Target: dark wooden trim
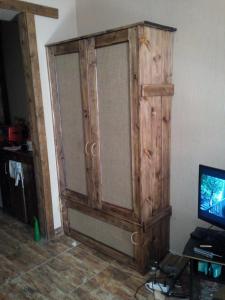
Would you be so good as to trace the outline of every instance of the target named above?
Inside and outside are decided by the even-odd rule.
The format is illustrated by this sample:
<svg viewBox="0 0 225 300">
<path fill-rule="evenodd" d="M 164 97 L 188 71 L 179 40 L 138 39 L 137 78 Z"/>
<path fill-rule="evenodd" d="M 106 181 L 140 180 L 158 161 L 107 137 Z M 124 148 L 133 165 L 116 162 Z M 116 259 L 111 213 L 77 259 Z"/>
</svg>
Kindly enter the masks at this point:
<svg viewBox="0 0 225 300">
<path fill-rule="evenodd" d="M 172 207 L 170 206 L 166 208 L 161 210 L 160 213 L 154 216 L 150 217 L 147 223 L 144 223 L 144 231 L 147 232 L 157 223 L 162 221 L 163 219 L 167 218 L 167 217 L 172 215 Z"/>
<path fill-rule="evenodd" d="M 108 34 L 104 34 L 96 37 L 95 40 L 95 47 L 98 48 L 108 46 L 112 46 L 110 45 L 126 42 L 128 41 L 128 30 L 126 29 L 118 31 L 116 31 Z"/>
<path fill-rule="evenodd" d="M 172 84 L 150 84 L 148 85 L 142 85 L 142 97 L 146 97 L 163 96 L 173 96 L 174 94 L 174 85 Z"/>
<path fill-rule="evenodd" d="M 139 61 L 139 57 L 138 52 L 139 54 L 138 43 L 138 38 L 137 27 L 133 28 L 130 28 L 128 32 L 129 38 L 129 66 L 130 86 L 129 85 L 130 92 L 131 127 L 131 145 L 132 167 L 132 186 L 133 206 L 134 214 L 139 220 L 141 223 L 140 208 L 140 203 L 139 199 L 140 191 L 140 161 L 139 150 L 140 140 L 139 127 L 140 129 L 139 120 Z"/>
<path fill-rule="evenodd" d="M 24 13 L 30 13 L 35 15 L 46 16 L 44 17 L 58 18 L 58 9 L 50 7 L 39 5 L 33 3 L 15 0 L 0 0 L 0 9 L 3 9 L 12 10 Z"/>
<path fill-rule="evenodd" d="M 79 203 L 84 205 L 88 205 L 88 196 L 82 194 L 74 191 L 72 191 L 68 189 L 67 189 L 61 193 L 61 197 L 66 200 L 75 201 Z"/>
<path fill-rule="evenodd" d="M 51 50 L 55 56 L 57 56 L 61 55 L 74 53 L 79 52 L 79 42 L 77 41 L 73 41 L 67 44 L 57 45 L 53 47 L 48 47 L 46 46 L 47 49 L 51 49 Z"/>
<path fill-rule="evenodd" d="M 63 196 L 63 201 L 67 204 L 65 204 L 67 208 L 75 209 L 92 217 L 95 218 L 102 220 L 102 221 L 116 226 L 131 232 L 135 231 L 137 227 L 142 227 L 141 224 L 135 222 L 128 218 L 127 218 L 120 216 L 119 218 L 118 214 L 113 214 L 113 212 L 108 213 L 97 209 L 94 209 L 80 202 L 75 201 L 70 199 L 65 199 L 67 198 Z"/>
<path fill-rule="evenodd" d="M 58 88 L 56 74 L 55 57 L 54 53 L 55 49 L 53 48 L 46 48 L 47 52 L 47 54 L 48 70 L 50 79 L 49 82 L 50 84 L 51 102 L 52 111 L 54 112 L 53 120 L 54 134 L 55 148 L 57 160 L 58 183 L 59 187 L 61 193 L 66 190 L 66 184 L 64 168 L 64 158 L 62 140 L 62 131 L 61 122 L 60 105 L 59 101 Z"/>
<path fill-rule="evenodd" d="M 134 213 L 134 211 L 133 210 L 122 207 L 117 206 L 110 203 L 104 202 L 102 202 L 102 210 L 107 213 L 116 215 L 123 218 L 128 219 L 136 223 L 139 223 L 139 220 Z"/>
<path fill-rule="evenodd" d="M 82 234 L 75 230 L 70 228 L 69 236 L 81 242 L 85 245 L 99 252 L 101 252 L 110 257 L 116 260 L 125 265 L 127 265 L 135 269 L 136 269 L 137 266 L 134 259 L 133 258 L 114 249 L 110 247 L 83 234 Z"/>
<path fill-rule="evenodd" d="M 19 26 L 23 61 L 25 73 L 25 79 L 27 91 L 28 106 L 30 119 L 30 127 L 33 146 L 34 162 L 35 174 L 37 190 L 40 226 L 42 234 L 49 239 L 54 235 L 54 228 L 52 206 L 52 202 L 48 158 L 46 137 L 44 116 L 40 77 L 38 54 L 37 48 L 36 33 L 34 15 L 29 13 L 23 13 L 19 15 Z"/>
<path fill-rule="evenodd" d="M 81 86 L 82 106 L 82 114 L 84 133 L 84 139 L 85 149 L 88 144 L 90 148 L 93 142 L 92 122 L 91 116 L 92 114 L 91 107 L 91 101 L 89 100 L 90 90 L 89 78 L 90 74 L 89 63 L 89 40 L 80 40 L 79 43 L 79 48 L 80 70 L 80 82 Z M 89 152 L 85 151 L 86 175 L 87 186 L 88 196 L 88 205 L 92 207 L 92 202 L 94 201 L 95 195 L 91 193 L 94 191 L 93 172 L 93 165 L 92 158 L 90 154 L 90 149 Z"/>
<path fill-rule="evenodd" d="M 118 27 L 116 28 L 103 31 L 95 33 L 82 36 L 76 38 L 70 39 L 55 43 L 48 44 L 47 46 L 52 46 L 60 44 L 69 43 L 67 42 L 75 41 L 92 37 L 96 37 L 101 36 L 107 34 L 113 33 L 117 31 L 120 31 L 135 27 L 142 26 L 144 26 L 154 28 L 161 30 L 173 32 L 177 30 L 176 28 L 171 27 L 158 24 L 147 21 L 143 21 L 139 22 L 125 26 Z"/>
<path fill-rule="evenodd" d="M 91 178 L 91 188 L 88 195 L 90 196 L 91 207 L 101 209 L 102 205 L 102 189 L 101 191 L 102 183 L 101 167 L 100 156 L 100 139 L 99 116 L 98 91 L 97 90 L 97 60 L 95 46 L 95 38 L 91 38 L 86 40 L 86 46 L 85 48 L 87 57 L 85 62 L 83 62 L 87 70 L 86 77 L 81 77 L 81 82 L 85 83 L 87 90 L 88 96 L 86 100 L 88 103 L 90 119 L 89 127 L 90 133 L 90 155 L 89 155 L 91 166 L 91 172 L 86 176 Z M 85 41 L 82 39 L 81 43 Z M 82 60 L 81 62 L 81 69 L 82 67 Z"/>
</svg>

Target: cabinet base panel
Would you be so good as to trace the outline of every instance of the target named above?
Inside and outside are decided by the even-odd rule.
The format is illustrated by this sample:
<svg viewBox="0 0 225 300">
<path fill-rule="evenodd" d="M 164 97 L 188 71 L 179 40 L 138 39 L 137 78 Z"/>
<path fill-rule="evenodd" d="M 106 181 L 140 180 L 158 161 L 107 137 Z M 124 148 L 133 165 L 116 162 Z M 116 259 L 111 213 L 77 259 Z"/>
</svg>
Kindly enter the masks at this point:
<svg viewBox="0 0 225 300">
<path fill-rule="evenodd" d="M 93 249 L 100 252 L 121 263 L 127 266 L 127 265 L 136 270 L 137 270 L 137 263 L 136 265 L 133 258 L 114 249 L 101 243 L 101 242 L 95 240 L 73 229 L 69 229 L 67 235 L 76 240 Z"/>
</svg>

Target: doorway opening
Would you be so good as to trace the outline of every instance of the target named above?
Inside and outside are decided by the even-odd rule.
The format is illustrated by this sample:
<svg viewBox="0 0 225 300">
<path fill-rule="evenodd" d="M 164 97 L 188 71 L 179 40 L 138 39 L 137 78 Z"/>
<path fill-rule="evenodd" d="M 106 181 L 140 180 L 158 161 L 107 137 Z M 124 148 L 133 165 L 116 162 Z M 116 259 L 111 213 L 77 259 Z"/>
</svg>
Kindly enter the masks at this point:
<svg viewBox="0 0 225 300">
<path fill-rule="evenodd" d="M 3 19 L 7 18 L 16 26 L 19 33 L 19 42 L 21 49 L 23 75 L 14 83 L 14 98 L 19 95 L 17 88 L 23 86 L 21 79 L 24 78 L 24 95 L 18 97 L 18 107 L 17 114 L 20 109 L 23 113 L 16 117 L 13 111 L 17 104 L 11 105 L 9 99 L 12 91 L 7 85 L 7 79 L 4 73 L 0 80 L 3 87 L 1 91 L 3 107 L 0 111 L 1 123 L 1 147 L 0 151 L 4 151 L 4 155 L 1 153 L 1 160 L 7 152 L 10 157 L 7 157 L 1 166 L 1 175 L 7 178 L 7 185 L 4 184 L 4 179 L 0 179 L 1 187 L 4 191 L 9 184 L 9 194 L 7 199 L 1 199 L 1 206 L 11 214 L 27 223 L 31 223 L 34 216 L 38 216 L 42 235 L 46 240 L 55 236 L 53 219 L 48 158 L 43 106 L 40 78 L 39 64 L 37 48 L 35 21 L 35 15 L 48 16 L 46 17 L 58 18 L 58 10 L 56 9 L 25 2 L 13 0 L 8 3 L 8 1 L 1 1 L 0 6 L 0 19 L 4 28 Z M 21 152 L 24 152 L 23 158 L 19 159 L 19 153 L 10 149 L 3 149 L 3 147 L 13 147 L 21 147 Z M 5 57 L 0 63 L 5 69 Z M 15 75 L 12 71 L 13 75 L 9 76 L 11 80 Z M 33 201 L 27 201 L 30 195 Z M 16 199 L 20 208 L 16 208 Z M 22 101 L 27 105 L 22 108 Z M 33 186 L 28 181 L 33 179 Z M 1 51 L 5 51 L 3 46 Z M 25 178 L 25 173 L 29 174 Z"/>
<path fill-rule="evenodd" d="M 39 220 L 37 196 L 33 158 L 33 152 L 30 131 L 30 120 L 23 63 L 22 51 L 20 41 L 20 35 L 18 18 L 17 16 L 10 21 L 0 21 L 0 187 L 1 191 L 0 200 L 0 206 L 3 211 L 21 221 L 28 224 L 33 225 L 35 217 Z"/>
</svg>

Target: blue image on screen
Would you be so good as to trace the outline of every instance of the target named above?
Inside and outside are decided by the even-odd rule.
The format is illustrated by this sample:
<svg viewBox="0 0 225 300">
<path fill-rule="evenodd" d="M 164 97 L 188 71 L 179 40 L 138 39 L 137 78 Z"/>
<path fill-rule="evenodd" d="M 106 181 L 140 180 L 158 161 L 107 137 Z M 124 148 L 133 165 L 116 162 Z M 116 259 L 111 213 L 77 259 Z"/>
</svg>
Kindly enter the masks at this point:
<svg viewBox="0 0 225 300">
<path fill-rule="evenodd" d="M 200 210 L 204 213 L 211 214 L 218 217 L 223 218 L 225 217 L 225 179 L 223 179 L 204 174 L 202 174 L 201 179 L 201 185 L 200 187 L 201 191 Z"/>
</svg>

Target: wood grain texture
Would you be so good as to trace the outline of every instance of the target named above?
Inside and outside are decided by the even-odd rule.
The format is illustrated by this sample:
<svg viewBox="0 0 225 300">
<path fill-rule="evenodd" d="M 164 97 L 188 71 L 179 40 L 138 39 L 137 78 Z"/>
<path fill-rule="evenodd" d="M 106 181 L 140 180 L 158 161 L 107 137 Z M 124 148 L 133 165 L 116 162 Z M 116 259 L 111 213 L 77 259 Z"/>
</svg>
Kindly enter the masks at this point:
<svg viewBox="0 0 225 300">
<path fill-rule="evenodd" d="M 170 109 L 171 101 L 167 101 L 172 98 L 169 95 L 165 97 L 163 94 L 172 93 L 174 87 L 171 85 L 172 69 L 172 33 L 156 30 L 153 28 L 139 27 L 140 67 L 139 75 L 140 77 L 140 84 L 142 88 L 142 97 L 140 100 L 141 110 L 140 116 L 141 120 L 140 128 L 141 134 L 141 199 L 143 211 L 142 214 L 142 220 L 145 222 L 150 217 L 159 213 L 160 209 L 169 205 L 169 187 L 168 189 L 170 159 L 169 155 L 170 143 Z M 149 95 L 149 97 L 143 97 L 145 95 Z"/>
<path fill-rule="evenodd" d="M 112 29 L 106 30 L 99 32 L 86 35 L 71 39 L 65 40 L 55 43 L 48 44 L 47 46 L 50 46 L 62 44 L 66 44 L 69 42 L 84 39 L 92 37 L 94 37 L 96 38 L 104 35 L 113 33 L 119 31 L 127 30 L 128 29 L 137 27 L 142 26 L 146 27 L 153 28 L 167 32 L 175 32 L 176 30 L 176 28 L 171 27 L 147 21 L 143 21 L 135 23 L 126 26 L 122 26 Z"/>
<path fill-rule="evenodd" d="M 92 207 L 92 197 L 91 193 L 93 188 L 92 177 L 91 179 L 92 173 L 92 159 L 90 153 L 90 147 L 92 139 L 91 130 L 91 114 L 89 97 L 88 88 L 88 57 L 87 44 L 87 40 L 81 40 L 83 41 L 79 41 L 79 48 L 80 70 L 80 74 L 81 78 L 80 83 L 81 83 L 82 105 L 82 109 L 83 125 L 84 131 L 85 147 L 84 151 L 85 155 L 86 169 L 87 191 L 88 197 L 88 205 Z"/>
<path fill-rule="evenodd" d="M 146 97 L 163 96 L 173 96 L 174 94 L 174 85 L 164 84 L 161 84 L 157 85 L 143 85 L 142 88 L 142 97 Z"/>
<path fill-rule="evenodd" d="M 54 47 L 49 48 L 51 47 L 46 47 L 47 49 L 51 49 L 53 52 L 55 56 L 67 54 L 78 52 L 79 52 L 79 42 L 77 41 L 72 41 L 66 44 L 65 44 L 58 45 Z"/>
<path fill-rule="evenodd" d="M 56 154 L 57 162 L 58 182 L 60 193 L 61 194 L 66 188 L 65 180 L 64 165 L 64 154 L 62 140 L 62 134 L 61 115 L 59 97 L 56 68 L 55 53 L 55 49 L 54 47 L 52 48 L 47 48 L 47 52 L 48 70 L 50 81 L 51 103 L 52 110 L 53 114 L 53 119 L 54 137 Z"/>
<path fill-rule="evenodd" d="M 58 9 L 50 7 L 39 5 L 36 4 L 23 1 L 11 0 L 0 0 L 0 7 L 1 9 L 14 10 L 19 11 L 17 12 L 30 13 L 35 15 L 46 16 L 44 17 L 58 18 Z"/>
<path fill-rule="evenodd" d="M 138 219 L 141 223 L 141 217 L 140 196 L 139 198 L 140 192 L 140 158 L 139 154 L 140 142 L 139 127 L 140 129 L 139 116 L 139 95 L 140 91 L 139 86 L 139 59 L 138 50 L 139 52 L 138 43 L 138 37 L 137 28 L 132 28 L 128 30 L 129 40 L 129 76 L 130 80 L 129 81 L 130 97 L 131 119 L 130 117 L 131 123 L 131 147 L 132 169 L 132 184 L 133 204 L 133 208 L 134 214 Z"/>
<path fill-rule="evenodd" d="M 41 88 L 39 66 L 37 47 L 34 15 L 27 13 L 19 15 L 19 23 L 20 35 L 24 67 L 25 71 L 25 77 L 30 120 L 30 127 L 33 147 L 35 174 L 38 198 L 39 217 L 42 233 L 48 238 L 54 235 L 54 229 L 52 207 L 52 203 L 49 171 L 47 147 L 46 135 L 45 130 L 45 126 Z"/>
<path fill-rule="evenodd" d="M 114 45 L 112 44 L 116 44 L 126 42 L 128 41 L 128 30 L 126 29 L 118 31 L 117 31 L 110 33 L 105 34 L 98 36 L 96 36 L 95 40 L 95 44 L 96 48 L 104 47 Z"/>
<path fill-rule="evenodd" d="M 63 197 L 65 202 L 66 202 L 66 207 L 69 208 L 76 210 L 80 210 L 79 211 L 97 219 L 99 219 L 105 222 L 119 227 L 131 232 L 135 231 L 136 228 L 141 226 L 140 224 L 133 221 L 128 217 L 123 216 L 113 213 L 113 211 L 108 212 L 100 211 L 102 210 L 93 209 L 82 203 L 74 200 Z"/>
<path fill-rule="evenodd" d="M 91 180 L 92 188 L 89 197 L 91 197 L 91 206 L 95 208 L 101 209 L 102 205 L 102 188 L 101 190 L 102 182 L 101 166 L 100 157 L 100 139 L 99 116 L 99 105 L 97 87 L 97 57 L 95 47 L 95 38 L 89 38 L 86 45 L 87 57 L 86 63 L 87 67 L 87 78 L 86 76 L 87 85 L 88 99 L 90 114 L 90 146 L 91 168 Z"/>
<path fill-rule="evenodd" d="M 60 47 L 64 52 L 66 48 L 71 49 L 69 44 L 78 40 L 84 57 L 81 63 L 84 98 L 87 104 L 87 115 L 89 119 L 87 128 L 91 146 L 96 143 L 96 151 L 91 159 L 91 174 L 95 175 L 95 180 L 91 180 L 91 190 L 93 196 L 87 197 L 80 201 L 80 196 L 65 189 L 62 195 L 67 209 L 77 210 L 84 214 L 107 223 L 117 226 L 133 233 L 134 244 L 133 249 L 133 263 L 140 272 L 145 272 L 149 266 L 150 261 L 159 260 L 166 254 L 169 248 L 169 220 L 171 213 L 171 207 L 169 201 L 170 151 L 170 137 L 171 99 L 174 89 L 172 82 L 172 47 L 173 43 L 172 32 L 164 27 L 149 26 L 142 23 L 132 26 L 92 35 L 49 46 L 55 49 Z M 117 196 L 115 201 L 110 201 L 114 192 L 118 187 L 113 188 L 110 195 L 106 197 L 98 193 L 103 183 L 103 166 L 102 137 L 102 132 L 107 128 L 101 124 L 102 118 L 101 113 L 105 114 L 105 120 L 110 119 L 111 125 L 107 138 L 113 139 L 113 132 L 118 124 L 117 118 L 121 117 L 125 118 L 122 107 L 118 105 L 120 94 L 114 99 L 110 88 L 115 79 L 120 78 L 121 73 L 119 69 L 114 75 L 114 67 L 121 57 L 114 58 L 115 63 L 112 67 L 108 68 L 109 59 L 106 59 L 106 65 L 102 66 L 103 62 L 103 56 L 110 56 L 111 50 L 123 47 L 124 42 L 128 43 L 128 68 L 129 78 L 129 105 L 125 105 L 129 112 L 130 127 L 127 135 L 131 136 L 131 153 L 126 152 L 131 159 L 131 172 L 130 176 L 125 175 L 124 181 L 131 177 L 132 194 L 129 198 L 132 203 L 132 207 L 124 206 L 124 200 Z M 114 110 L 120 108 L 115 117 L 106 117 L 112 106 Z M 94 248 L 108 251 L 101 245 L 101 241 L 94 241 Z M 107 69 L 106 74 L 110 74 L 109 79 L 105 76 L 99 77 L 99 65 L 103 71 Z M 112 183 L 114 178 L 104 171 L 104 176 L 108 176 L 107 180 Z M 107 108 L 104 113 L 101 106 L 103 101 Z M 80 239 L 84 238 L 77 232 L 73 231 Z M 68 229 L 71 235 L 70 223 L 67 220 Z M 104 86 L 101 82 L 102 78 L 107 81 Z M 121 89 L 120 84 L 116 84 L 116 89 Z M 128 87 L 123 82 L 123 90 Z M 112 145 L 107 155 L 112 151 Z M 96 81 L 96 67 L 98 77 Z M 117 135 L 121 133 L 116 129 Z M 122 167 L 127 164 L 120 163 Z M 96 52 L 97 54 L 97 67 L 96 64 Z M 110 145 L 110 140 L 105 144 Z"/>
</svg>

